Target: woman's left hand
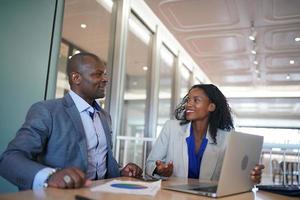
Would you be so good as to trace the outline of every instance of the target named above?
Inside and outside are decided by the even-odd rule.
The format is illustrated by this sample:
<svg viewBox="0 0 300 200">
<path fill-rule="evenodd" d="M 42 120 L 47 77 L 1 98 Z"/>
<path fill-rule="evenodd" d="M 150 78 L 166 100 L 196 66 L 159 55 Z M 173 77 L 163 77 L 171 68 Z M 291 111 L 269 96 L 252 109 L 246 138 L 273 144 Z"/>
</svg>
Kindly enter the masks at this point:
<svg viewBox="0 0 300 200">
<path fill-rule="evenodd" d="M 262 181 L 261 180 L 262 171 L 265 167 L 266 166 L 257 164 L 252 170 L 250 175 L 251 177 L 251 181 L 252 179 L 253 183 L 258 184 Z"/>
</svg>

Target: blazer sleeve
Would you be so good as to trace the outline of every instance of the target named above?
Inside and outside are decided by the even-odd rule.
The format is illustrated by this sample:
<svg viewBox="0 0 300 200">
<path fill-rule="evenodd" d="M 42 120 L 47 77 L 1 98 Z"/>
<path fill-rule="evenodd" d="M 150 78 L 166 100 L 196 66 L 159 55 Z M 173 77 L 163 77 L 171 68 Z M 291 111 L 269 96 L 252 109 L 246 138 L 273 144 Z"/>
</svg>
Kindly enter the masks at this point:
<svg viewBox="0 0 300 200">
<path fill-rule="evenodd" d="M 42 103 L 37 103 L 32 105 L 28 112 L 26 117 L 25 122 L 22 126 L 18 131 L 15 138 L 9 143 L 7 149 L 2 155 L 0 159 L 0 174 L 9 181 L 18 186 L 20 190 L 27 189 L 31 189 L 34 178 L 37 172 L 46 167 L 38 162 L 38 156 L 44 152 L 45 147 L 47 143 L 47 139 L 51 131 L 51 116 L 49 112 Z"/>
<path fill-rule="evenodd" d="M 165 162 L 167 156 L 169 143 L 170 137 L 170 121 L 167 121 L 164 126 L 152 149 L 147 159 L 146 164 L 146 168 L 145 170 L 147 175 L 153 176 L 153 173 L 156 167 L 156 161 L 159 160 Z"/>
</svg>

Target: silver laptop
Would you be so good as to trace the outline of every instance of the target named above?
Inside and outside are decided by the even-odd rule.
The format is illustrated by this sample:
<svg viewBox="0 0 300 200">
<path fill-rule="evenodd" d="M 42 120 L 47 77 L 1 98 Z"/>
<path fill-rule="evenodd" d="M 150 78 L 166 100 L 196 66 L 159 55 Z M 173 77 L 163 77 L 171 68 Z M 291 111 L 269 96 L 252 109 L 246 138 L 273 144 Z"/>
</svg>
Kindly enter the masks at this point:
<svg viewBox="0 0 300 200">
<path fill-rule="evenodd" d="M 163 187 L 163 189 L 167 189 L 177 191 L 195 194 L 212 197 L 217 197 L 229 195 L 248 191 L 254 186 L 250 178 L 250 172 L 253 168 L 259 161 L 263 143 L 263 137 L 261 136 L 233 132 L 233 133 L 229 135 L 227 148 L 226 149 L 224 159 L 222 166 L 220 177 L 218 184 L 203 183 L 193 184 L 175 185 L 171 185 Z"/>
</svg>

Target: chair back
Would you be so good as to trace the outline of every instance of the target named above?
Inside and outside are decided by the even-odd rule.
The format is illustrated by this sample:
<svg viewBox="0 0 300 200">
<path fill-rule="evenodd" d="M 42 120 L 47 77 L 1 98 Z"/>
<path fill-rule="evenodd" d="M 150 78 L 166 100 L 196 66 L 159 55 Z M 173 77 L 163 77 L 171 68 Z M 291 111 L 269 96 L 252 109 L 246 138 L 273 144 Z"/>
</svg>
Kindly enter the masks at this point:
<svg viewBox="0 0 300 200">
<path fill-rule="evenodd" d="M 274 170 L 275 169 L 279 169 L 279 164 L 278 160 L 274 159 L 272 161 L 272 169 Z"/>
</svg>

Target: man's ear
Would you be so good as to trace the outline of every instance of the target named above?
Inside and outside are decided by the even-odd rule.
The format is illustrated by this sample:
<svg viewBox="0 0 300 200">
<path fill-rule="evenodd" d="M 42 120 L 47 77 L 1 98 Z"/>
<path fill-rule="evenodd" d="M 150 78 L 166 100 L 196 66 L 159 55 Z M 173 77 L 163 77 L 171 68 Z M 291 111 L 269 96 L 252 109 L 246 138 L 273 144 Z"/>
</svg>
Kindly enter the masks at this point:
<svg viewBox="0 0 300 200">
<path fill-rule="evenodd" d="M 208 110 L 211 112 L 215 111 L 216 107 L 217 106 L 213 103 L 210 103 L 209 106 Z"/>
<path fill-rule="evenodd" d="M 79 73 L 73 72 L 71 75 L 71 79 L 74 84 L 78 85 L 81 81 L 81 77 Z"/>
</svg>

